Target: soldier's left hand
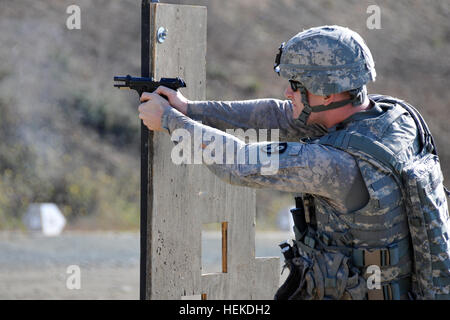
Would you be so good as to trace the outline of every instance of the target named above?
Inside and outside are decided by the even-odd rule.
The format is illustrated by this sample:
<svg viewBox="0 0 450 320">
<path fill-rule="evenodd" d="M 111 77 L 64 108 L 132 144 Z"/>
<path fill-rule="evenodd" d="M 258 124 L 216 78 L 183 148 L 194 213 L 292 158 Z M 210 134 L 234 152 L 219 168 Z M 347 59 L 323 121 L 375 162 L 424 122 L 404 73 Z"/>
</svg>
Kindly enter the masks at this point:
<svg viewBox="0 0 450 320">
<path fill-rule="evenodd" d="M 165 109 L 171 107 L 167 100 L 166 100 L 157 94 L 153 93 L 144 92 L 139 100 L 144 103 L 139 105 L 138 112 L 139 110 L 139 117 L 150 130 L 157 131 L 162 131 L 161 123 L 161 119 Z"/>
</svg>

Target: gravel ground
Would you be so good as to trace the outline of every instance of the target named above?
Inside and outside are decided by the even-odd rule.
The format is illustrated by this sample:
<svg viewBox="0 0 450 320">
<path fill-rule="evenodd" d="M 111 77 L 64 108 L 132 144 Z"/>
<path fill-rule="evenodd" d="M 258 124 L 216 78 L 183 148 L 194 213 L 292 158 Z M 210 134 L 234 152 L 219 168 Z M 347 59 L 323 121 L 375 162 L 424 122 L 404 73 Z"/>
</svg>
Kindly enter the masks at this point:
<svg viewBox="0 0 450 320">
<path fill-rule="evenodd" d="M 58 237 L 45 237 L 41 235 L 16 232 L 0 232 L 0 299 L 139 299 L 139 233 L 93 232 L 66 232 Z M 262 233 L 258 232 L 256 238 L 256 257 L 281 256 L 277 244 L 285 239 L 293 237 L 287 232 L 274 232 Z M 221 241 L 218 234 L 210 233 L 204 233 L 202 244 L 206 255 L 202 258 L 204 273 L 219 270 L 220 260 L 220 251 L 216 255 Z M 67 272 L 70 265 L 80 266 L 81 289 L 68 289 L 66 284 L 71 275 Z"/>
</svg>

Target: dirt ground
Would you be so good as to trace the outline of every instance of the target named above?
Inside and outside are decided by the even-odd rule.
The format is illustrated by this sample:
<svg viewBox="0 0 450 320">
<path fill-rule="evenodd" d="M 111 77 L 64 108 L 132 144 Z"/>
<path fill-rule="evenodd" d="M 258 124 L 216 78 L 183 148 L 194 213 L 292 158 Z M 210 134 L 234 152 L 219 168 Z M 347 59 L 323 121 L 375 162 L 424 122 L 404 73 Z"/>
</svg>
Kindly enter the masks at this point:
<svg viewBox="0 0 450 320">
<path fill-rule="evenodd" d="M 0 299 L 139 299 L 139 233 L 124 233 L 100 232 L 93 233 L 73 232 L 65 233 L 58 237 L 45 237 L 41 235 L 12 232 L 1 232 L 0 237 Z M 73 273 L 68 268 L 73 265 L 80 266 L 80 289 L 68 289 L 66 284 Z"/>
<path fill-rule="evenodd" d="M 91 232 L 65 232 L 59 237 L 45 237 L 41 235 L 16 232 L 0 232 L 0 299 L 6 300 L 25 299 L 36 299 L 40 300 L 55 299 L 65 299 L 69 300 L 84 299 L 90 300 L 105 299 L 139 299 L 139 233 Z M 257 233 L 256 240 L 256 256 L 280 256 L 277 244 L 290 237 L 290 233 L 282 232 L 270 233 Z M 214 252 L 221 239 L 213 234 L 209 234 L 202 238 L 205 252 Z M 80 289 L 69 289 L 72 274 L 68 268 L 73 265 L 78 266 L 80 273 Z M 209 268 L 214 268 L 214 264 L 219 262 L 214 254 L 209 254 L 204 260 Z"/>
<path fill-rule="evenodd" d="M 68 275 L 65 269 L 56 267 L 43 269 L 0 272 L 0 282 L 2 286 L 0 290 L 0 299 L 10 300 L 11 299 L 31 299 L 44 300 L 51 299 L 76 300 L 80 299 L 95 300 L 114 300 L 118 299 L 122 300 L 135 299 L 139 299 L 139 268 L 136 266 L 127 268 L 116 268 L 107 267 L 85 268 L 81 268 L 81 288 L 69 290 L 66 285 Z"/>
</svg>

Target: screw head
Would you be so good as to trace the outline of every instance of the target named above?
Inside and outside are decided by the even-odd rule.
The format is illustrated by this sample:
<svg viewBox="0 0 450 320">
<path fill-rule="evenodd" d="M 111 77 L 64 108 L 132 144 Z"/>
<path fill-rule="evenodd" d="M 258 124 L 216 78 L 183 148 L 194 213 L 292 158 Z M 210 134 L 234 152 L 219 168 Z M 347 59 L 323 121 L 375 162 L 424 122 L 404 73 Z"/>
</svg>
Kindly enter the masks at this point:
<svg viewBox="0 0 450 320">
<path fill-rule="evenodd" d="M 168 32 L 164 27 L 160 27 L 157 32 L 157 40 L 159 43 L 163 43 L 166 40 Z"/>
</svg>

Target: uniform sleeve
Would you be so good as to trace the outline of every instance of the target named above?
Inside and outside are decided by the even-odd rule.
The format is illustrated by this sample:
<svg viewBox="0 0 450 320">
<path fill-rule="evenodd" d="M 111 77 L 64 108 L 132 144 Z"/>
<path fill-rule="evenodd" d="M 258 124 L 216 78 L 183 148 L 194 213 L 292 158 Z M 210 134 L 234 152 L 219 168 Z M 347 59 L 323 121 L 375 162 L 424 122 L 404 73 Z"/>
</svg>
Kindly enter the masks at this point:
<svg viewBox="0 0 450 320">
<path fill-rule="evenodd" d="M 331 147 L 315 144 L 306 144 L 299 142 L 285 142 L 281 143 L 263 142 L 246 144 L 233 136 L 216 129 L 196 122 L 171 108 L 164 112 L 164 125 L 172 135 L 172 139 L 176 144 L 183 143 L 183 147 L 194 150 L 203 144 L 202 162 L 212 172 L 222 180 L 231 184 L 255 188 L 269 188 L 289 192 L 314 194 L 328 199 L 336 205 L 340 211 L 347 212 L 349 208 L 345 208 L 345 202 L 356 182 L 362 182 L 361 175 L 355 160 L 350 154 Z M 186 137 L 203 137 L 200 142 Z M 183 134 L 178 134 L 177 130 Z"/>
<path fill-rule="evenodd" d="M 280 140 L 287 141 L 297 141 L 303 137 L 314 137 L 323 135 L 326 131 L 325 127 L 318 125 L 304 125 L 292 117 L 292 103 L 288 100 L 266 99 L 255 99 L 257 100 L 233 101 L 196 101 L 188 104 L 187 116 L 195 120 L 200 121 L 204 124 L 218 129 L 224 131 L 228 129 L 279 129 Z"/>
</svg>

